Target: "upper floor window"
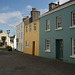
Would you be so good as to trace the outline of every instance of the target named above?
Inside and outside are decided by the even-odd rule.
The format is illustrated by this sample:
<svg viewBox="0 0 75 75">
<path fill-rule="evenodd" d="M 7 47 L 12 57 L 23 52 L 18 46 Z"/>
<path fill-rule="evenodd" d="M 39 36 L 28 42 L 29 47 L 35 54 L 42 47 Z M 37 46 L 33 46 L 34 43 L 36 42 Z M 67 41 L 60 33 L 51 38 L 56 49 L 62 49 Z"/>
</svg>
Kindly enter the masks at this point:
<svg viewBox="0 0 75 75">
<path fill-rule="evenodd" d="M 75 11 L 73 12 L 72 13 L 72 26 L 75 26 Z"/>
<path fill-rule="evenodd" d="M 30 33 L 31 31 L 32 26 L 30 24 Z"/>
<path fill-rule="evenodd" d="M 26 25 L 26 32 L 28 32 L 28 27 Z"/>
<path fill-rule="evenodd" d="M 75 38 L 72 38 L 72 55 L 75 55 Z"/>
<path fill-rule="evenodd" d="M 50 19 L 46 20 L 46 30 L 50 30 L 50 20 L 48 20 Z"/>
<path fill-rule="evenodd" d="M 62 18 L 63 17 L 59 16 L 57 18 L 57 29 L 62 28 Z"/>
<path fill-rule="evenodd" d="M 34 23 L 34 31 L 36 31 L 36 23 Z"/>
</svg>

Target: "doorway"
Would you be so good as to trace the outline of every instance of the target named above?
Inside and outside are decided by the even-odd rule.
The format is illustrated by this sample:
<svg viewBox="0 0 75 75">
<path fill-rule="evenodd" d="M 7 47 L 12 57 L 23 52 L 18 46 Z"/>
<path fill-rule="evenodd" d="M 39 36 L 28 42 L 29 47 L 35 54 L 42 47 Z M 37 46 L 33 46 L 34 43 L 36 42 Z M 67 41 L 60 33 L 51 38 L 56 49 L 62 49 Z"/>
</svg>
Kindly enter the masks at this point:
<svg viewBox="0 0 75 75">
<path fill-rule="evenodd" d="M 32 55 L 35 55 L 35 41 L 33 41 L 33 46 Z"/>
<path fill-rule="evenodd" d="M 63 40 L 61 39 L 57 39 L 56 42 L 56 59 L 63 59 Z"/>
</svg>

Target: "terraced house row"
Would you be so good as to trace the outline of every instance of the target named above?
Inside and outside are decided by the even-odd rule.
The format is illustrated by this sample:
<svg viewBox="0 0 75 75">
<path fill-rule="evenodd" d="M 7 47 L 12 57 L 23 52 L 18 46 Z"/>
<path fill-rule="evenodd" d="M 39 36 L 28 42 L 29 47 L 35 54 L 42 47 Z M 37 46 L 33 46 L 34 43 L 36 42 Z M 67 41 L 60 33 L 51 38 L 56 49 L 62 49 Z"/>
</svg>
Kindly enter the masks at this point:
<svg viewBox="0 0 75 75">
<path fill-rule="evenodd" d="M 69 0 L 69 1 L 61 5 L 60 5 L 59 1 L 57 4 L 53 3 L 50 3 L 49 6 L 49 11 L 45 13 L 42 15 L 40 15 L 40 10 L 39 12 L 36 8 L 32 8 L 31 15 L 30 19 L 28 16 L 27 16 L 23 18 L 24 26 L 24 42 L 23 40 L 24 46 L 24 53 L 25 53 L 38 56 L 54 59 L 59 59 L 64 61 L 67 62 L 75 63 L 75 0 Z M 19 42 L 19 38 L 17 38 L 18 40 Z M 18 42 L 17 43 L 18 45 Z"/>
</svg>

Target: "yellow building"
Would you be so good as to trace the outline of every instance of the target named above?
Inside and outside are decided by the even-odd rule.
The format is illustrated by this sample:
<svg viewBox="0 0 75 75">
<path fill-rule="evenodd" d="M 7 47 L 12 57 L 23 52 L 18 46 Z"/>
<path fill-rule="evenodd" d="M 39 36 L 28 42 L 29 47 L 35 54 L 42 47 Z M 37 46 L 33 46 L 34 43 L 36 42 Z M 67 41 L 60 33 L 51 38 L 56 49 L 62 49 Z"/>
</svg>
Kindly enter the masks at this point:
<svg viewBox="0 0 75 75">
<path fill-rule="evenodd" d="M 25 24 L 24 31 L 24 53 L 30 54 L 33 55 L 39 56 L 39 19 L 37 20 L 26 25 Z"/>
</svg>

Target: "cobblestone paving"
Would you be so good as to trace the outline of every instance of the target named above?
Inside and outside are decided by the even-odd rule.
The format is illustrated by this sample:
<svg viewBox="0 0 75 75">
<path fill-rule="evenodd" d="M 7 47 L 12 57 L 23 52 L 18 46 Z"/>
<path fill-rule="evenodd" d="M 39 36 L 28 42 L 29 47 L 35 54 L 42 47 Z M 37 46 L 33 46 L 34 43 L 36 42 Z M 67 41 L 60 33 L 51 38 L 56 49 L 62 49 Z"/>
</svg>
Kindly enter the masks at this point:
<svg viewBox="0 0 75 75">
<path fill-rule="evenodd" d="M 0 51 L 0 75 L 75 75 L 75 64 L 67 63 L 61 62 L 63 61 L 49 59 L 35 56 L 30 55 L 15 51 L 9 51 L 11 52 L 5 51 Z"/>
</svg>

